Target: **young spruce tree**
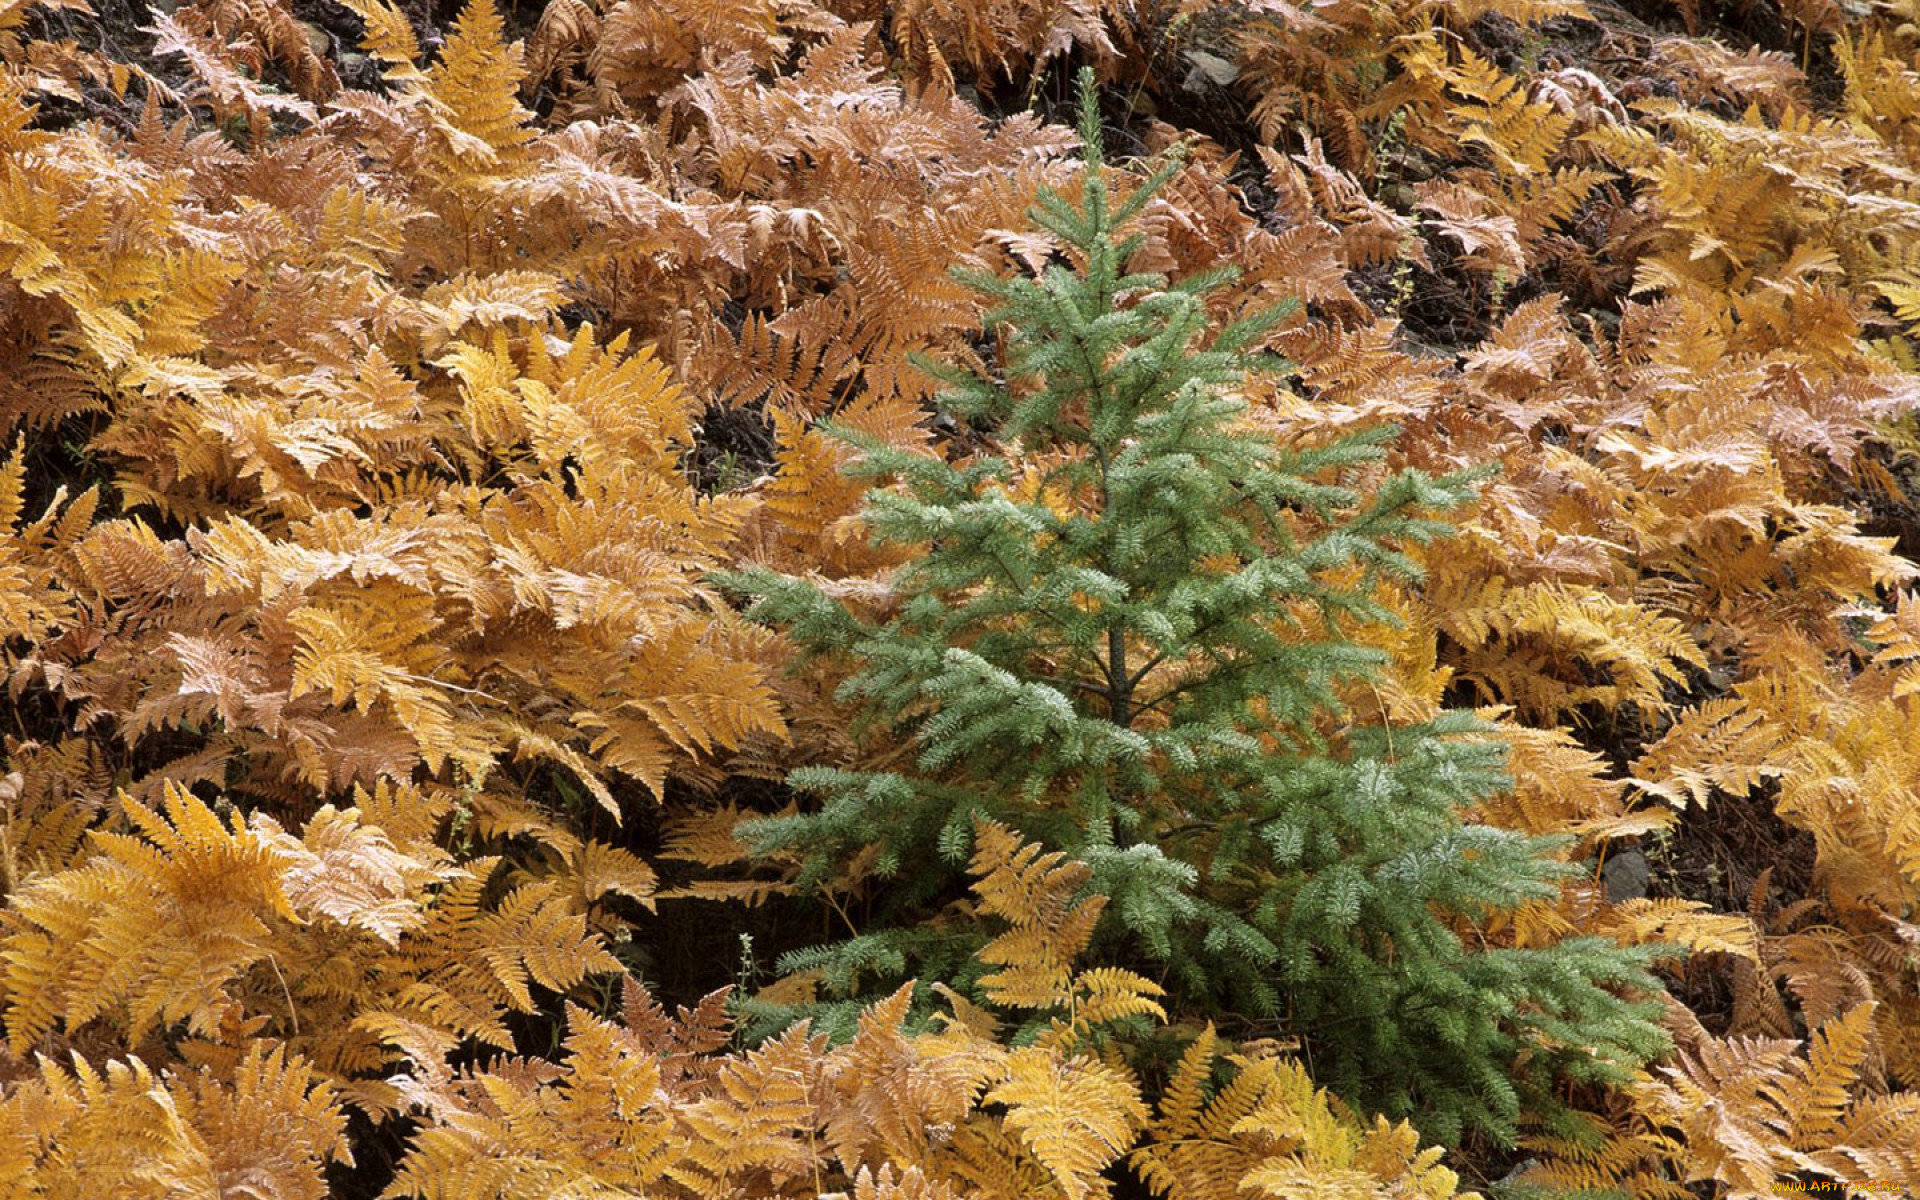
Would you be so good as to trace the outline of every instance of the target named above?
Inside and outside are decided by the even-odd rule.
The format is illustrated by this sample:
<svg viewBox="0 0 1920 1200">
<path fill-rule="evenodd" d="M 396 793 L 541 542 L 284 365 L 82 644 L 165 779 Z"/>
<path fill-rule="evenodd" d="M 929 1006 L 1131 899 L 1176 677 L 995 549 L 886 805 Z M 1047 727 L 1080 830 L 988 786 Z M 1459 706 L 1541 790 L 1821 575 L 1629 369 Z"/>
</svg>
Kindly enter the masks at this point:
<svg viewBox="0 0 1920 1200">
<path fill-rule="evenodd" d="M 1582 937 L 1539 949 L 1479 948 L 1457 930 L 1557 890 L 1550 842 L 1461 820 L 1462 808 L 1506 785 L 1499 748 L 1468 713 L 1396 728 L 1345 726 L 1337 686 L 1375 671 L 1380 657 L 1341 635 L 1355 623 L 1392 619 L 1371 597 L 1378 579 L 1412 579 L 1417 568 L 1395 545 L 1429 542 L 1447 529 L 1434 515 L 1470 499 L 1471 480 L 1399 471 L 1366 496 L 1341 483 L 1382 458 L 1391 428 L 1362 429 L 1325 448 L 1285 451 L 1247 428 L 1234 388 L 1251 371 L 1285 365 L 1251 349 L 1279 311 L 1210 330 L 1204 297 L 1230 277 L 1224 270 L 1178 281 L 1124 271 L 1141 238 L 1121 233 L 1177 166 L 1170 162 L 1124 198 L 1110 191 L 1091 81 L 1081 99 L 1086 168 L 1079 203 L 1047 193 L 1032 216 L 1069 250 L 1038 278 L 965 277 L 999 304 L 986 320 L 1002 337 L 1004 380 L 937 366 L 949 412 L 991 428 L 1006 452 L 956 464 L 862 442 L 859 472 L 899 482 L 872 492 L 864 516 L 873 538 L 925 548 L 892 582 L 899 604 L 884 623 L 866 623 L 808 581 L 751 570 L 727 578 L 755 599 L 751 616 L 787 630 L 805 651 L 842 655 L 854 666 L 841 694 L 912 742 L 910 770 L 800 769 L 790 782 L 820 802 L 809 812 L 754 822 L 746 832 L 763 852 L 801 850 L 809 884 L 828 884 L 862 855 L 882 881 L 871 932 L 787 958 L 784 968 L 819 968 L 844 997 L 878 974 L 966 981 L 976 938 L 927 917 L 959 892 L 975 813 L 987 814 L 1088 863 L 1111 902 L 1101 930 L 1110 953 L 1158 967 L 1177 1015 L 1243 1014 L 1304 1040 L 1317 1080 L 1364 1108 L 1414 1117 L 1447 1142 L 1469 1125 L 1508 1139 L 1523 1109 L 1549 1114 L 1554 1080 L 1617 1080 L 1664 1047 L 1655 1003 L 1617 993 L 1658 990 L 1643 951 Z"/>
</svg>

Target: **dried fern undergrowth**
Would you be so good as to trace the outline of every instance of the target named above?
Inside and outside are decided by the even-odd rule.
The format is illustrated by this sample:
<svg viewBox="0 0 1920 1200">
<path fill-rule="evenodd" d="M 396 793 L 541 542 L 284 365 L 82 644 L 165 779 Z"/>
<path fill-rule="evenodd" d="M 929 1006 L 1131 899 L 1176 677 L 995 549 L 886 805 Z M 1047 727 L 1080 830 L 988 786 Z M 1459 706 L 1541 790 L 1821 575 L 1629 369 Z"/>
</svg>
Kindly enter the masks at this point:
<svg viewBox="0 0 1920 1200">
<path fill-rule="evenodd" d="M 194 0 L 140 18 L 82 0 L 0 0 L 0 1197 L 946 1197 L 1770 1197 L 1781 1180 L 1920 1189 L 1920 576 L 1913 486 L 1920 441 L 1920 12 L 1910 0 L 1638 0 L 1633 14 L 1570 0 L 563 0 L 523 6 Z M 1101 79 L 1102 109 L 1076 131 L 1066 81 L 1082 66 Z M 743 612 L 741 583 L 778 581 L 807 602 Z M 1111 198 L 1104 252 L 1071 222 Z"/>
</svg>

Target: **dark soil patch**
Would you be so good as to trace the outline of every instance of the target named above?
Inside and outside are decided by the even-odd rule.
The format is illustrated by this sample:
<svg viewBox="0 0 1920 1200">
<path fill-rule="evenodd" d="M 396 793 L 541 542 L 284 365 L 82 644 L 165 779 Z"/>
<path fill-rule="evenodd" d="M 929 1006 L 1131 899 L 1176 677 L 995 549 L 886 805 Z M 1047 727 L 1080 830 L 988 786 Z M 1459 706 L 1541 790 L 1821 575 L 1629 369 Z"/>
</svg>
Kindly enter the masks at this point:
<svg viewBox="0 0 1920 1200">
<path fill-rule="evenodd" d="M 1819 894 L 1814 887 L 1816 844 L 1812 834 L 1789 825 L 1775 813 L 1776 789 L 1769 785 L 1744 798 L 1715 793 L 1707 806 L 1693 806 L 1683 811 L 1669 834 L 1644 846 L 1651 869 L 1649 896 L 1704 901 L 1716 912 L 1741 913 L 1748 909 L 1753 890 L 1763 872 L 1772 869 L 1767 894 L 1773 900 Z M 1733 1014 L 1732 976 L 1723 964 L 1710 958 L 1695 958 L 1678 972 L 1672 991 L 1694 1011 L 1710 1031 L 1725 1034 Z"/>
<path fill-rule="evenodd" d="M 1870 536 L 1895 538 L 1895 553 L 1909 561 L 1920 562 L 1920 506 L 1914 498 L 1920 495 L 1920 461 L 1902 455 L 1880 443 L 1868 442 L 1861 452 L 1891 480 L 1894 488 L 1862 486 L 1860 472 L 1843 472 L 1836 468 L 1829 472 L 1828 486 L 1832 494 L 1860 518 L 1862 531 Z"/>
<path fill-rule="evenodd" d="M 775 430 L 762 401 L 746 407 L 709 406 L 698 422 L 699 434 L 689 462 L 696 486 L 705 494 L 717 494 L 741 486 L 774 469 L 776 442 Z"/>
</svg>

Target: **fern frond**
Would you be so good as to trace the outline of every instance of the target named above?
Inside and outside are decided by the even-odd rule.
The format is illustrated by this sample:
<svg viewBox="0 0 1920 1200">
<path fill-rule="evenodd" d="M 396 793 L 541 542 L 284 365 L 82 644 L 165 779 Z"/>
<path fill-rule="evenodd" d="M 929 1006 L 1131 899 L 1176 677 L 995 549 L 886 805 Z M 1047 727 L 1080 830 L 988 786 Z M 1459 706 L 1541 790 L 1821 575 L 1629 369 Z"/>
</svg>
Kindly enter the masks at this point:
<svg viewBox="0 0 1920 1200">
<path fill-rule="evenodd" d="M 96 833 L 96 854 L 86 865 L 31 881 L 13 900 L 1 958 L 6 965 L 9 1044 L 24 1050 L 61 1021 L 74 1029 L 108 1009 L 124 1006 L 136 1031 L 183 1020 L 197 1033 L 212 1034 L 237 1003 L 232 990 L 242 971 L 272 953 L 270 919 L 295 915 L 279 880 L 289 855 L 274 831 L 231 825 L 186 790 L 170 784 L 159 812 L 123 795 L 121 805 L 139 834 Z"/>
<path fill-rule="evenodd" d="M 1014 1051 L 1008 1058 L 1007 1077 L 988 1090 L 985 1101 L 1007 1105 L 1006 1125 L 1052 1175 L 1069 1200 L 1105 1193 L 1096 1181 L 1100 1173 L 1131 1146 L 1135 1131 L 1146 1123 L 1148 1115 L 1133 1082 L 1104 1065 L 1083 1059 L 1063 1061 L 1048 1052 L 1032 1048 Z"/>
<path fill-rule="evenodd" d="M 1751 924 L 1743 917 L 1711 913 L 1703 902 L 1682 900 L 1640 898 L 1609 906 L 1602 918 L 1600 929 L 1628 945 L 1660 940 L 1676 944 L 1693 952 L 1735 955 L 1759 964 L 1759 953 Z"/>
</svg>

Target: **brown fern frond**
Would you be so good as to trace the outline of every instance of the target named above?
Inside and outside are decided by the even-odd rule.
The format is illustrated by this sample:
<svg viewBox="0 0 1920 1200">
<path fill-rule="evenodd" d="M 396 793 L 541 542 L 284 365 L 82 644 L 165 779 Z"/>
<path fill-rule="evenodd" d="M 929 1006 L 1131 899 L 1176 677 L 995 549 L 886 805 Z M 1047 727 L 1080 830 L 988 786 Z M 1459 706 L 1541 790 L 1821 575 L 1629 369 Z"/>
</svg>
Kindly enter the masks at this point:
<svg viewBox="0 0 1920 1200">
<path fill-rule="evenodd" d="M 10 1180 L 22 1193 L 102 1189 L 131 1200 L 154 1200 L 197 1188 L 218 1189 L 226 1183 L 289 1200 L 320 1200 L 329 1194 L 325 1171 L 329 1163 L 351 1164 L 345 1117 L 332 1090 L 303 1059 L 255 1044 L 228 1072 L 154 1071 L 138 1058 L 107 1062 L 101 1071 L 76 1054 L 66 1068 L 41 1058 L 38 1075 L 14 1086 L 0 1106 L 0 1122 L 18 1149 L 9 1160 Z"/>
</svg>

